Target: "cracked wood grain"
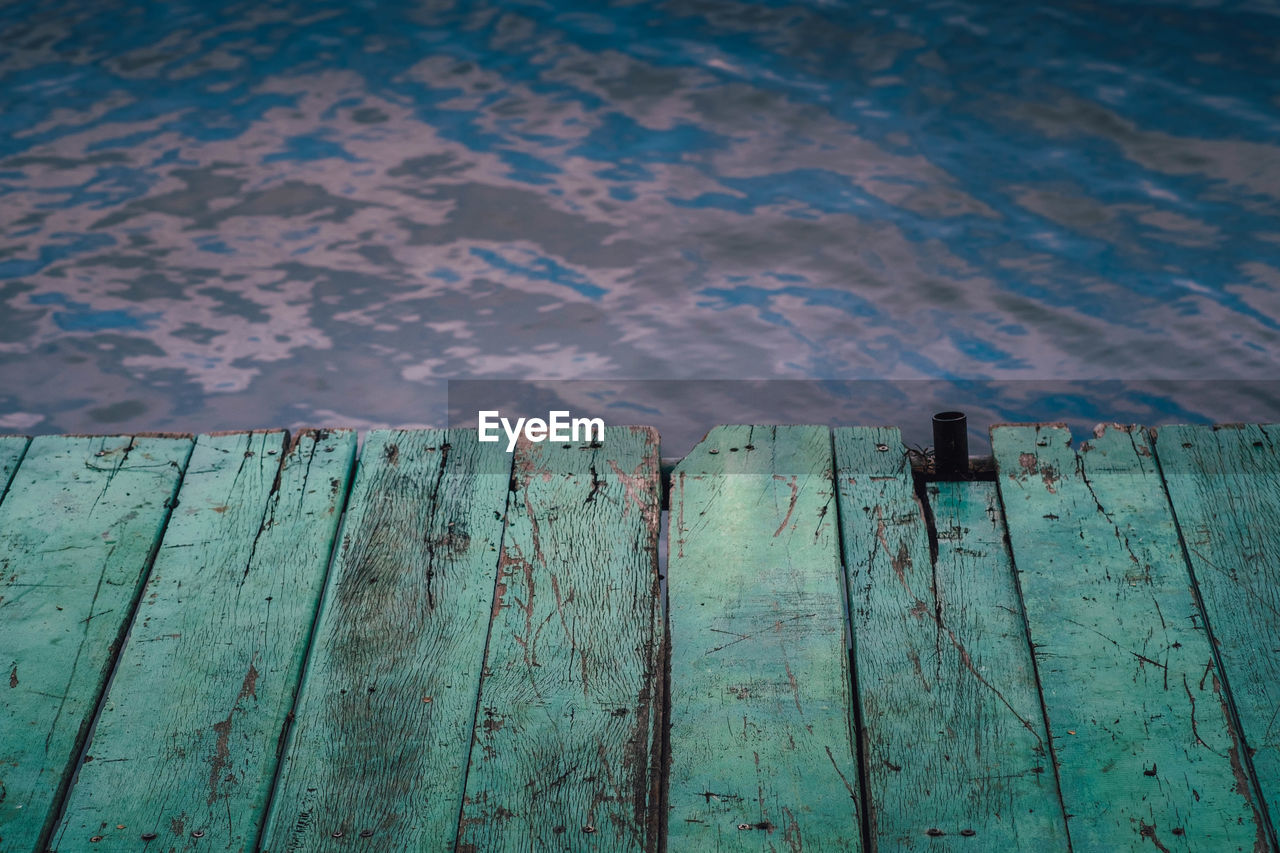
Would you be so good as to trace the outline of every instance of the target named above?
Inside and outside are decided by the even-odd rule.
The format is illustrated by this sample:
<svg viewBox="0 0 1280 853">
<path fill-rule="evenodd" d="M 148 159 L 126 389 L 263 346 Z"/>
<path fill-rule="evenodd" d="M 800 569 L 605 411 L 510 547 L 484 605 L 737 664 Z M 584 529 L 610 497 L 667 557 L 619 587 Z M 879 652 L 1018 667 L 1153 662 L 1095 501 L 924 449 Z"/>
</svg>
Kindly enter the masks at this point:
<svg viewBox="0 0 1280 853">
<path fill-rule="evenodd" d="M 842 541 L 848 579 L 870 828 L 878 849 L 912 851 L 1030 849 L 1067 850 L 1064 816 L 1048 752 L 1044 719 L 1015 581 L 1004 541 L 1005 526 L 994 483 L 931 483 L 927 488 L 937 536 L 937 560 L 932 559 L 927 519 L 916 494 L 908 458 L 897 428 L 842 428 L 834 431 Z"/>
<path fill-rule="evenodd" d="M 656 823 L 663 637 L 657 555 L 660 497 L 658 435 L 649 427 L 610 426 L 601 442 L 576 444 L 522 442 L 516 447 L 499 576 L 458 839 L 459 852 L 528 850 L 657 851 Z"/>
<path fill-rule="evenodd" d="M 669 553 L 670 749 L 668 833 L 670 850 L 842 851 L 861 850 L 858 777 L 851 727 L 852 700 L 834 500 L 830 431 L 820 426 L 730 426 L 714 429 L 674 470 L 671 494 Z"/>
<path fill-rule="evenodd" d="M 498 444 L 479 444 L 475 430 L 378 431 L 367 436 L 317 623 L 304 678 L 261 843 L 263 851 L 392 850 L 453 850 L 489 620 L 492 609 L 511 459 Z"/>
<path fill-rule="evenodd" d="M 2 501 L 7 491 L 10 481 L 26 451 L 29 441 L 25 436 L 0 436 L 0 501 Z"/>
<path fill-rule="evenodd" d="M 114 677 L 54 839 L 59 849 L 70 850 L 254 850 L 276 766 L 278 747 L 299 680 L 302 660 L 346 493 L 357 436 L 349 431 L 301 432 L 288 447 L 279 431 L 198 436 L 184 481 Z M 149 848 L 142 834 L 159 836 Z"/>
<path fill-rule="evenodd" d="M 71 778 L 84 739 L 157 546 L 192 444 L 187 438 L 43 436 L 33 440 L 21 459 L 0 509 L 0 652 L 5 678 L 0 687 L 0 849 L 7 851 L 44 850 L 56 819 L 56 809 Z"/>
<path fill-rule="evenodd" d="M 1169 850 L 1267 850 L 1268 844 L 1202 622 L 1171 510 L 1145 431 L 1110 427 L 1075 451 L 1064 426 L 998 426 L 991 431 L 999 484 L 1035 656 L 1074 851 Z"/>
<path fill-rule="evenodd" d="M 1249 757 L 1267 812 L 1273 848 L 1276 816 L 1280 813 L 1280 542 L 1275 535 L 1280 519 L 1280 428 L 1274 425 L 1161 427 L 1154 439 L 1156 455 L 1181 532 L 1218 655 L 1247 747 L 1242 757 Z"/>
</svg>

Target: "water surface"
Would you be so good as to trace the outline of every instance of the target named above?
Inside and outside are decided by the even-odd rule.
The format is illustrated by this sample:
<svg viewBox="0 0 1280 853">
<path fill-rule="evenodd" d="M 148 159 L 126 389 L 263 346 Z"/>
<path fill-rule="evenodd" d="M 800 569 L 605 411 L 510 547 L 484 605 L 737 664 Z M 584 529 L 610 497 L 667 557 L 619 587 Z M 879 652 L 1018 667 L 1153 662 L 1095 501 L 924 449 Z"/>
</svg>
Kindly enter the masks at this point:
<svg viewBox="0 0 1280 853">
<path fill-rule="evenodd" d="M 151 2 L 43 0 L 0 5 L 0 432 L 196 430 L 315 424 L 443 424 L 448 379 L 651 380 L 893 380 L 903 403 L 870 412 L 871 422 L 898 421 L 935 402 L 964 406 L 984 419 L 1271 420 L 1280 409 L 1275 377 L 1280 295 L 1280 15 L 1268 3 L 742 2 Z M 814 419 L 726 385 L 709 415 L 718 421 Z M 617 419 L 661 422 L 679 403 L 672 398 L 622 402 Z M 1102 394 L 1045 382 L 1132 382 Z"/>
</svg>

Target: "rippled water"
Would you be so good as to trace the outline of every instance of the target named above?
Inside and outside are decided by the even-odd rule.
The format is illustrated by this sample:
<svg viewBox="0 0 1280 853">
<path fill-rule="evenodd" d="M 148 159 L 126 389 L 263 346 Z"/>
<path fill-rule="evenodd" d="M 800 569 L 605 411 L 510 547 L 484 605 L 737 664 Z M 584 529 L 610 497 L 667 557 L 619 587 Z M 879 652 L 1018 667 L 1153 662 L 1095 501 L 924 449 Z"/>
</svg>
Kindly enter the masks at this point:
<svg viewBox="0 0 1280 853">
<path fill-rule="evenodd" d="M 1266 3 L 742 2 L 351 3 L 36 2 L 0 5 L 0 432 L 205 429 L 312 424 L 441 424 L 450 378 L 645 379 L 887 380 L 994 418 L 1274 419 L 1280 408 L 1274 384 L 1280 295 L 1280 9 Z M 734 384 L 701 417 L 790 421 L 799 410 L 769 408 Z M 1044 380 L 1236 380 L 1068 392 Z M 660 420 L 664 403 L 650 400 L 627 420 Z M 909 380 L 996 380 L 955 388 Z"/>
</svg>

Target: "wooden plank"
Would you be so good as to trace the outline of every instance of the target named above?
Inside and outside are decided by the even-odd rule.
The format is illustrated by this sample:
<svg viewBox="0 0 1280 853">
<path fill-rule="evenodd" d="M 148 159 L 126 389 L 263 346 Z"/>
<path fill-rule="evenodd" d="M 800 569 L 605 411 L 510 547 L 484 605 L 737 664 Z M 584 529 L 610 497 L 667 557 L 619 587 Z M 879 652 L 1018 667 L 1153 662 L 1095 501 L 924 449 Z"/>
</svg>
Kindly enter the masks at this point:
<svg viewBox="0 0 1280 853">
<path fill-rule="evenodd" d="M 342 850 L 357 842 L 362 850 L 453 850 L 488 626 L 493 602 L 511 459 L 498 444 L 479 444 L 475 430 L 373 431 L 367 438 L 321 610 L 292 729 L 262 841 L 263 851 Z"/>
<path fill-rule="evenodd" d="M 1280 429 L 1275 425 L 1244 425 L 1236 427 L 1178 426 L 1161 427 L 1154 443 L 1159 463 L 1181 531 L 1222 668 L 1233 699 L 1252 764 L 1273 828 L 1280 809 L 1280 542 L 1275 535 L 1280 519 Z"/>
<path fill-rule="evenodd" d="M 7 492 L 10 481 L 16 471 L 29 443 L 29 439 L 24 436 L 0 436 L 0 501 L 2 501 Z"/>
<path fill-rule="evenodd" d="M 0 662 L 5 670 L 7 687 L 0 687 L 0 849 L 18 851 L 43 850 L 91 720 L 163 530 L 192 442 L 186 438 L 45 436 L 32 440 L 0 508 Z"/>
<path fill-rule="evenodd" d="M 300 676 L 303 655 L 318 601 L 355 453 L 356 435 L 350 431 L 302 432 L 287 448 L 283 431 L 200 435 L 137 615 L 55 838 L 59 849 L 88 849 L 94 841 L 113 849 L 140 849 L 150 836 L 166 850 L 253 850 L 265 810 L 281 739 Z"/>
<path fill-rule="evenodd" d="M 658 435 L 652 428 L 613 426 L 598 443 L 521 443 L 516 450 L 500 569 L 459 836 L 459 852 L 576 849 L 600 851 L 657 851 L 656 791 L 663 638 L 657 554 L 660 500 Z"/>
<path fill-rule="evenodd" d="M 668 573 L 670 668 L 669 850 L 861 850 L 858 777 L 851 727 L 852 704 L 829 430 L 814 426 L 731 426 L 715 428 L 676 468 L 672 486 Z"/>
<path fill-rule="evenodd" d="M 1049 756 L 1042 709 L 1011 564 L 1003 538 L 1005 527 L 994 483 L 931 483 L 927 488 L 936 530 L 936 559 L 932 556 L 929 530 L 897 428 L 841 428 L 834 431 L 843 553 L 847 572 L 862 725 L 861 742 L 868 796 L 868 821 L 879 848 L 898 850 L 1067 850 L 1064 817 Z"/>
<path fill-rule="evenodd" d="M 1266 850 L 1266 841 L 1198 609 L 1165 492 L 1144 431 L 1111 428 L 1075 452 L 1065 426 L 997 426 L 992 433 L 1000 488 L 1027 615 L 1074 850 L 1149 850 Z"/>
</svg>

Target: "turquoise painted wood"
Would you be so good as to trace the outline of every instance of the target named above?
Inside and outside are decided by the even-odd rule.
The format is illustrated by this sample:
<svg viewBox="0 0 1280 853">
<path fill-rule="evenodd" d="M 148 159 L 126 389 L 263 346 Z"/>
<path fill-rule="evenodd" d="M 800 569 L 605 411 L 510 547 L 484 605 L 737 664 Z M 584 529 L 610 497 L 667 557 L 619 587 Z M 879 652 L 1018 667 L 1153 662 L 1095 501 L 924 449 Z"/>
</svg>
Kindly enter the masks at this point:
<svg viewBox="0 0 1280 853">
<path fill-rule="evenodd" d="M 2 501 L 12 477 L 16 471 L 20 461 L 25 452 L 29 442 L 28 438 L 24 436 L 0 436 L 0 501 Z"/>
<path fill-rule="evenodd" d="M 56 817 L 55 810 L 73 771 L 91 719 L 153 557 L 192 444 L 188 438 L 46 437 L 33 439 L 0 506 L 0 661 L 5 675 L 0 692 L 0 850 L 19 852 L 43 850 Z"/>
<path fill-rule="evenodd" d="M 1075 453 L 1065 430 L 1051 426 L 995 429 L 1000 483 L 929 484 L 919 505 L 896 429 L 837 429 L 815 427 L 717 428 L 677 469 L 671 491 L 669 691 L 662 685 L 663 631 L 656 592 L 657 435 L 645 430 L 612 432 L 603 447 L 521 446 L 514 471 L 502 444 L 479 445 L 474 431 L 375 432 L 368 440 L 340 536 L 336 533 L 355 448 L 351 433 L 215 436 L 179 438 L 0 437 L 0 690 L 0 850 L 503 850 L 863 850 L 976 850 L 1063 850 L 1064 823 L 1074 851 L 1275 849 L 1266 802 L 1275 810 L 1280 659 L 1274 530 L 1280 520 L 1280 467 L 1273 426 L 1162 428 L 1158 435 L 1111 430 Z M 859 641 L 851 653 L 842 631 L 848 605 Z M 657 720 L 669 700 L 670 742 Z M 861 773 L 851 723 L 861 722 Z M 1006 515 L 1016 573 L 1003 545 Z"/>
<path fill-rule="evenodd" d="M 1232 727 L 1208 638 L 1204 632 L 1170 507 L 1144 431 L 1113 428 L 1073 451 L 1068 430 L 1055 426 L 1007 426 L 991 431 L 999 482 L 1036 658 L 1074 851 L 1170 850 L 1201 851 L 1266 850 L 1267 842 Z"/>
<path fill-rule="evenodd" d="M 834 431 L 843 552 L 848 579 L 869 808 L 867 819 L 879 850 L 1067 850 L 1065 821 L 1050 758 L 1042 708 L 1011 563 L 1004 541 L 1005 527 L 994 483 L 929 483 L 927 490 L 936 529 L 937 558 L 932 557 L 929 530 L 897 428 L 842 428 Z"/>
<path fill-rule="evenodd" d="M 501 563 L 459 834 L 459 852 L 530 850 L 657 851 L 657 809 L 663 637 L 657 553 L 660 501 L 658 434 L 652 428 L 610 426 L 599 443 L 521 443 L 515 450 L 513 489 L 509 497 Z"/>
<path fill-rule="evenodd" d="M 1157 457 L 1185 543 L 1223 671 L 1229 685 L 1253 767 L 1273 828 L 1280 811 L 1280 541 L 1277 537 L 1280 521 L 1280 427 L 1273 425 L 1243 425 L 1231 427 L 1175 426 L 1160 428 L 1155 441 Z"/>
<path fill-rule="evenodd" d="M 356 437 L 351 431 L 302 432 L 288 445 L 283 431 L 200 435 L 130 634 L 54 840 L 59 850 L 141 850 L 150 835 L 163 850 L 253 850 L 265 811 L 288 713 L 292 705 L 355 455 Z"/>
<path fill-rule="evenodd" d="M 668 560 L 670 691 L 669 851 L 861 850 L 858 774 L 850 721 L 852 702 L 829 430 L 814 426 L 729 426 L 714 429 L 676 468 L 672 482 Z"/>
<path fill-rule="evenodd" d="M 262 840 L 264 851 L 379 850 L 453 850 L 459 816 L 488 625 L 493 606 L 511 459 L 500 444 L 478 443 L 475 430 L 373 431 L 366 440 L 316 629 L 291 732 Z"/>
</svg>

